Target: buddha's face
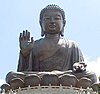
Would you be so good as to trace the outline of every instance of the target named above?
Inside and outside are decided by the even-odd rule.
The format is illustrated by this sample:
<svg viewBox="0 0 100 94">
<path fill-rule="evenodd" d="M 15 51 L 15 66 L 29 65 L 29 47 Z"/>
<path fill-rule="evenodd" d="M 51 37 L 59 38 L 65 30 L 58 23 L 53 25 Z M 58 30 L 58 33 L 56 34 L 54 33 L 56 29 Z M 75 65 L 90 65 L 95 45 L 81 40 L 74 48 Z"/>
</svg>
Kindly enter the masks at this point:
<svg viewBox="0 0 100 94">
<path fill-rule="evenodd" d="M 48 10 L 44 13 L 42 21 L 42 24 L 41 24 L 44 32 L 48 34 L 56 34 L 60 33 L 61 29 L 62 31 L 63 25 L 63 20 L 62 16 L 60 12 L 56 10 Z"/>
</svg>

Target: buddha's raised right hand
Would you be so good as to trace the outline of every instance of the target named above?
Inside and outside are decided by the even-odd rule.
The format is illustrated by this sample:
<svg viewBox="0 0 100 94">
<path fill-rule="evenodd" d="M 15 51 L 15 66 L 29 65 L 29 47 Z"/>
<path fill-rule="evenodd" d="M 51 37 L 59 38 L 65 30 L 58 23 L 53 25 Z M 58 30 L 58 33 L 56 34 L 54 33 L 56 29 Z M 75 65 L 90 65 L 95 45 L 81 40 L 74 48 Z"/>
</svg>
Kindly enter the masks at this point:
<svg viewBox="0 0 100 94">
<path fill-rule="evenodd" d="M 26 56 L 29 54 L 34 45 L 34 41 L 32 36 L 31 38 L 31 42 L 30 39 L 30 31 L 29 33 L 27 29 L 26 31 L 23 31 L 23 33 L 20 33 L 19 40 L 20 45 L 20 49 L 23 55 Z"/>
</svg>

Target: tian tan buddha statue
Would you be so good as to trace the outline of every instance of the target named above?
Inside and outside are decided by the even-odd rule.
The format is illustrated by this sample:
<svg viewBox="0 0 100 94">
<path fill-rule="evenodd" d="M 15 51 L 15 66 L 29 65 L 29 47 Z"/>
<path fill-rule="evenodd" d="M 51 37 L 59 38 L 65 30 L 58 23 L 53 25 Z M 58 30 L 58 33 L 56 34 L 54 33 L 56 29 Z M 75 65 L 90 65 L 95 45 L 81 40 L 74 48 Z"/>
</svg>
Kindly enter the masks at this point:
<svg viewBox="0 0 100 94">
<path fill-rule="evenodd" d="M 75 87 L 81 87 L 85 88 L 88 87 L 92 87 L 95 82 L 96 84 L 96 77 L 95 73 L 86 71 L 86 66 L 82 53 L 75 42 L 70 40 L 66 40 L 63 38 L 64 34 L 64 28 L 66 23 L 64 10 L 59 7 L 59 6 L 53 4 L 45 7 L 40 13 L 40 20 L 41 32 L 41 36 L 44 38 L 34 41 L 32 36 L 30 39 L 30 32 L 27 30 L 22 33 L 21 32 L 19 37 L 20 47 L 20 52 L 18 65 L 17 72 L 9 72 L 6 77 L 6 80 L 7 84 L 9 87 L 10 89 L 11 87 L 14 89 L 18 88 L 18 86 L 23 87 L 30 85 L 32 86 L 40 84 L 41 85 L 47 85 L 49 84 L 58 86 L 61 84 L 66 86 L 70 86 L 71 85 Z"/>
</svg>

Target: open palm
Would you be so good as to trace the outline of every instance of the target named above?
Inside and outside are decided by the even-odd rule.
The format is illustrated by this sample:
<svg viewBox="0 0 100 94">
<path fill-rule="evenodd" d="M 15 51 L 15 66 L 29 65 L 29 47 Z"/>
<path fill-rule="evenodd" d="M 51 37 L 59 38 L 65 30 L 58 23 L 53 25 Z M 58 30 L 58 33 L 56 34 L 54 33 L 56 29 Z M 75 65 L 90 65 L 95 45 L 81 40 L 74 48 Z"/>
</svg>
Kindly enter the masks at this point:
<svg viewBox="0 0 100 94">
<path fill-rule="evenodd" d="M 23 53 L 29 53 L 32 48 L 33 48 L 34 44 L 33 38 L 32 36 L 30 40 L 30 31 L 29 33 L 26 29 L 26 31 L 23 31 L 23 33 L 20 33 L 19 40 L 20 44 L 20 48 Z"/>
</svg>

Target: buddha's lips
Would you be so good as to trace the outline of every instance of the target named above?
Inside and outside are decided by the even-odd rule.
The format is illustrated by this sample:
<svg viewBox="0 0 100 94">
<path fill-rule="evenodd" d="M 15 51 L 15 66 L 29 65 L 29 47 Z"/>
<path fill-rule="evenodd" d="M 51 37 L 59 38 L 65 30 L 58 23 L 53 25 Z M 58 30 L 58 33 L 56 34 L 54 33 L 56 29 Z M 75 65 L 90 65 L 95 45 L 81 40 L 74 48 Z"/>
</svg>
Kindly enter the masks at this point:
<svg viewBox="0 0 100 94">
<path fill-rule="evenodd" d="M 50 28 L 56 28 L 56 25 L 54 25 L 50 24 L 49 27 Z"/>
</svg>

